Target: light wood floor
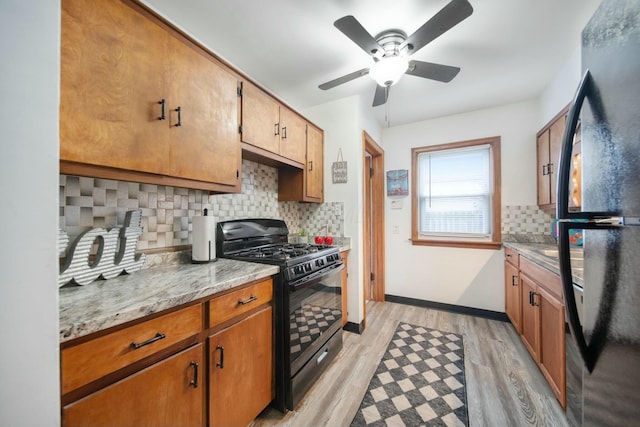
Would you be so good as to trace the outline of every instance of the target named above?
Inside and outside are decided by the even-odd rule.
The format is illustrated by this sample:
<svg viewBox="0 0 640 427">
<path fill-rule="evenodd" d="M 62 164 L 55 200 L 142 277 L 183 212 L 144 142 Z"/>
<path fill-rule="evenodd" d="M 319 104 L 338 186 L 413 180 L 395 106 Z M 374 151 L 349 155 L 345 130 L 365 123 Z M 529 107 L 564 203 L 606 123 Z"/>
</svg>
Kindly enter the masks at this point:
<svg viewBox="0 0 640 427">
<path fill-rule="evenodd" d="M 307 426 L 348 426 L 357 410 L 371 378 L 399 321 L 463 335 L 469 418 L 471 427 L 482 426 L 567 426 L 562 409 L 539 370 L 530 357 L 510 323 L 501 322 L 417 307 L 386 302 L 369 302 L 367 308 L 367 326 L 362 335 L 343 332 L 344 348 L 294 411 L 290 411 L 285 415 L 269 407 L 252 423 L 253 427 L 274 426 L 302 427 Z"/>
</svg>

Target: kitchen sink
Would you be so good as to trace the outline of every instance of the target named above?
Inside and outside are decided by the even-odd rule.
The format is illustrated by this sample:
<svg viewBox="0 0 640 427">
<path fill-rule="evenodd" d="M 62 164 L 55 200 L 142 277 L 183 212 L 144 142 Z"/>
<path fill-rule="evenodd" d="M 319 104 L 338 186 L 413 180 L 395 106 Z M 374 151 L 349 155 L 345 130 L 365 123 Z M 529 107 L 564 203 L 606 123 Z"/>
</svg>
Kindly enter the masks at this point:
<svg viewBox="0 0 640 427">
<path fill-rule="evenodd" d="M 583 268 L 583 249 L 570 249 L 570 258 L 571 266 L 575 268 Z M 542 249 L 537 251 L 543 255 L 548 257 L 558 259 L 559 257 L 558 253 L 558 249 Z"/>
</svg>

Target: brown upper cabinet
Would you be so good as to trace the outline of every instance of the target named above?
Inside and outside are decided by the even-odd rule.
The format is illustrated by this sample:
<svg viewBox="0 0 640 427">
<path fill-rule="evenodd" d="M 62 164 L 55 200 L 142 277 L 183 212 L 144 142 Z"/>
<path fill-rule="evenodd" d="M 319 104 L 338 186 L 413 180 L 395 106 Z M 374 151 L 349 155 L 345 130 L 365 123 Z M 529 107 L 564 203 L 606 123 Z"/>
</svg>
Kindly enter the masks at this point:
<svg viewBox="0 0 640 427">
<path fill-rule="evenodd" d="M 568 105 L 537 133 L 537 203 L 540 208 L 544 210 L 553 210 L 556 206 L 557 176 L 559 165 L 559 159 L 564 131 Z"/>
<path fill-rule="evenodd" d="M 306 121 L 298 115 L 256 86 L 248 82 L 242 82 L 242 117 L 241 136 L 242 142 L 251 146 L 244 146 L 245 151 L 252 150 L 254 155 L 270 158 L 277 162 L 300 168 L 305 163 L 306 149 Z"/>
<path fill-rule="evenodd" d="M 61 173 L 65 173 L 205 189 L 218 192 L 240 192 L 241 145 L 238 137 L 239 105 L 237 93 L 239 78 L 205 50 L 135 3 L 118 1 L 62 0 L 60 142 Z"/>
<path fill-rule="evenodd" d="M 293 201 L 323 203 L 323 193 L 324 146 L 323 131 L 312 125 L 308 124 L 306 128 L 306 162 L 303 170 L 289 167 L 280 168 L 278 182 L 278 201 Z"/>
</svg>

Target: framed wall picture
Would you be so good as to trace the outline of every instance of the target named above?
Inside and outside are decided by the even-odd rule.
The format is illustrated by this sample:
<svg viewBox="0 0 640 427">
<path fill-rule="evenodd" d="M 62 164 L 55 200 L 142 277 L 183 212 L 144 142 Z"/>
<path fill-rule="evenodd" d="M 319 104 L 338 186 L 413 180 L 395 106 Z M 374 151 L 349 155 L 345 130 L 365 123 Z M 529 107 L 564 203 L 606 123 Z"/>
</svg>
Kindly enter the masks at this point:
<svg viewBox="0 0 640 427">
<path fill-rule="evenodd" d="M 387 196 L 406 196 L 409 194 L 408 187 L 408 170 L 393 170 L 391 171 L 387 171 Z"/>
</svg>

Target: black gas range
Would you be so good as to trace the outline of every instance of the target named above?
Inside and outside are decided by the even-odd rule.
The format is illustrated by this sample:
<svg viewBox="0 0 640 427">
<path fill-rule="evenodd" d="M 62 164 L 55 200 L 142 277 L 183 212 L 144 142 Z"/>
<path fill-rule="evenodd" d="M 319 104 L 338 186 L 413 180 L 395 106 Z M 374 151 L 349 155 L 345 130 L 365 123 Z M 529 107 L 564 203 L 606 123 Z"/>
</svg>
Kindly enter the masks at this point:
<svg viewBox="0 0 640 427">
<path fill-rule="evenodd" d="M 288 409 L 293 409 L 342 347 L 341 273 L 344 268 L 337 247 L 325 245 L 288 243 L 288 229 L 284 221 L 272 219 L 245 219 L 217 223 L 216 252 L 219 257 L 275 265 L 281 267 L 274 284 L 275 316 L 276 396 L 272 406 L 284 412 Z"/>
</svg>

